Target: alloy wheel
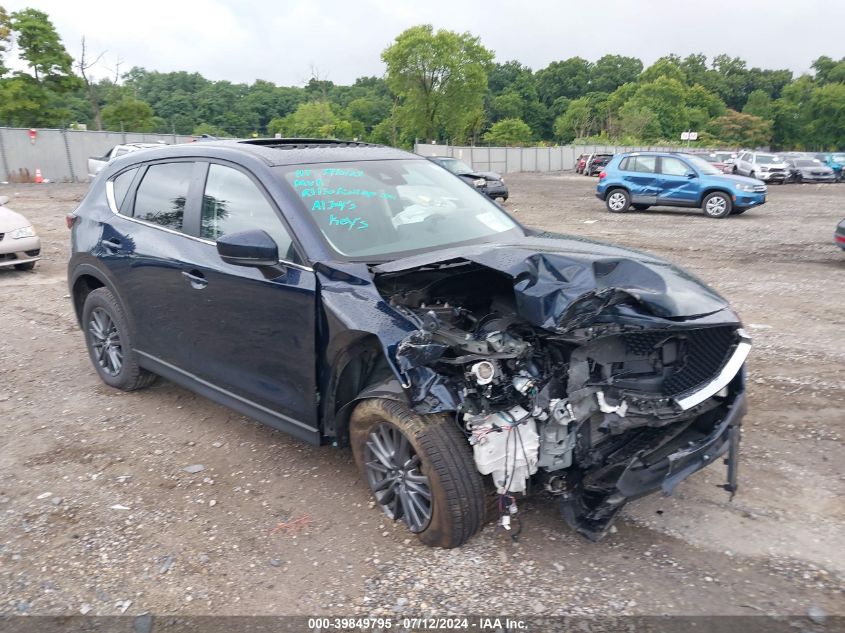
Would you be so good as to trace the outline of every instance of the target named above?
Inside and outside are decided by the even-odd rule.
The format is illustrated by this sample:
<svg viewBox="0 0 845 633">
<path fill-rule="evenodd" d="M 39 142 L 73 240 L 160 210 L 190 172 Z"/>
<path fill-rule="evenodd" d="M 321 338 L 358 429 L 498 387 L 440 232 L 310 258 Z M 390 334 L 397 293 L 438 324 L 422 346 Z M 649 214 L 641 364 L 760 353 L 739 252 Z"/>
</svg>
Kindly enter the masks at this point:
<svg viewBox="0 0 845 633">
<path fill-rule="evenodd" d="M 432 495 L 429 478 L 420 471 L 421 459 L 404 433 L 391 424 L 381 423 L 370 432 L 367 439 L 364 457 L 367 479 L 377 501 L 387 515 L 394 520 L 402 520 L 413 533 L 422 532 L 430 523 L 432 512 Z"/>
<path fill-rule="evenodd" d="M 88 328 L 91 344 L 94 350 L 96 361 L 104 372 L 110 376 L 118 376 L 123 366 L 123 353 L 120 334 L 114 321 L 107 311 L 97 306 L 91 313 Z"/>
<path fill-rule="evenodd" d="M 612 210 L 617 211 L 622 210 L 625 206 L 627 200 L 624 194 L 616 192 L 611 194 L 608 200 L 608 204 Z"/>
<path fill-rule="evenodd" d="M 718 216 L 724 214 L 727 204 L 726 199 L 720 196 L 714 196 L 707 201 L 705 211 L 710 215 Z"/>
</svg>

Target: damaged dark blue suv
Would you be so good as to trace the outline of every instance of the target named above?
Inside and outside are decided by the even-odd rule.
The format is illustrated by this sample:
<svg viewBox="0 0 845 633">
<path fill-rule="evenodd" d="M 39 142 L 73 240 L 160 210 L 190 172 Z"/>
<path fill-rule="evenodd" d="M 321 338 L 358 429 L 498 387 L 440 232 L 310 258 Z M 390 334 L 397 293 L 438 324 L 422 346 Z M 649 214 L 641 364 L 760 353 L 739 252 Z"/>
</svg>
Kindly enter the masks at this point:
<svg viewBox="0 0 845 633">
<path fill-rule="evenodd" d="M 161 376 L 310 443 L 351 447 L 362 476 L 384 512 L 432 546 L 455 547 L 469 539 L 485 523 L 489 490 L 496 488 L 501 526 L 516 530 L 516 496 L 530 490 L 545 491 L 571 526 L 589 538 L 600 538 L 625 502 L 660 489 L 668 493 L 685 478 L 727 453 L 729 491 L 735 491 L 740 425 L 744 410 L 743 365 L 751 343 L 723 298 L 692 276 L 656 257 L 614 246 L 526 229 L 484 196 L 424 158 L 386 147 L 332 141 L 269 139 L 213 142 L 145 150 L 114 160 L 97 177 L 77 210 L 67 218 L 73 232 L 68 286 L 94 368 L 105 383 L 123 390 L 140 389 Z"/>
</svg>

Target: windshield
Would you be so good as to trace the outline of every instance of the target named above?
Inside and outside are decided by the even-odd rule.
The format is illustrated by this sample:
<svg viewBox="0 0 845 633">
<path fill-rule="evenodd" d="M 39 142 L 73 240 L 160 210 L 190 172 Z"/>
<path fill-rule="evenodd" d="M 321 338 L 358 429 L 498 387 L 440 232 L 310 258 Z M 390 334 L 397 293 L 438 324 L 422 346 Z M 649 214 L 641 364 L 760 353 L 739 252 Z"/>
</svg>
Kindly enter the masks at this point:
<svg viewBox="0 0 845 633">
<path fill-rule="evenodd" d="M 684 157 L 688 163 L 700 172 L 706 175 L 722 175 L 721 171 L 714 167 L 707 161 L 697 156 L 688 155 Z"/>
<path fill-rule="evenodd" d="M 386 160 L 288 166 L 281 169 L 284 180 L 296 194 L 304 209 L 334 251 L 345 258 L 367 261 L 377 261 L 402 257 L 416 251 L 437 249 L 467 242 L 483 241 L 507 233 L 523 236 L 523 231 L 515 221 L 495 204 L 462 181 L 428 160 Z"/>
<path fill-rule="evenodd" d="M 756 162 L 759 164 L 767 164 L 780 163 L 781 161 L 780 157 L 775 155 L 758 154 L 756 157 Z"/>
<path fill-rule="evenodd" d="M 454 159 L 439 160 L 441 165 L 451 172 L 458 175 L 465 174 L 469 174 L 474 172 L 473 168 L 460 160 Z"/>
</svg>

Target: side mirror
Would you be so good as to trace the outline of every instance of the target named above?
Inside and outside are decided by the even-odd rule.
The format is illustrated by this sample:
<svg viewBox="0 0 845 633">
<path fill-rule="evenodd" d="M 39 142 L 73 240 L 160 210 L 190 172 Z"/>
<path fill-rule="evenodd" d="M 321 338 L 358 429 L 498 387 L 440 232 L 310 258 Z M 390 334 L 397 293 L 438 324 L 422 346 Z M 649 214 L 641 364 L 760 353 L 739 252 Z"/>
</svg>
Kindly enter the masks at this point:
<svg viewBox="0 0 845 633">
<path fill-rule="evenodd" d="M 262 230 L 256 229 L 225 234 L 217 239 L 217 251 L 223 261 L 232 265 L 257 267 L 274 266 L 279 263 L 278 246 L 268 233 Z"/>
<path fill-rule="evenodd" d="M 693 179 L 697 177 L 697 175 L 695 172 L 691 171 L 686 173 L 686 175 L 688 179 Z"/>
</svg>

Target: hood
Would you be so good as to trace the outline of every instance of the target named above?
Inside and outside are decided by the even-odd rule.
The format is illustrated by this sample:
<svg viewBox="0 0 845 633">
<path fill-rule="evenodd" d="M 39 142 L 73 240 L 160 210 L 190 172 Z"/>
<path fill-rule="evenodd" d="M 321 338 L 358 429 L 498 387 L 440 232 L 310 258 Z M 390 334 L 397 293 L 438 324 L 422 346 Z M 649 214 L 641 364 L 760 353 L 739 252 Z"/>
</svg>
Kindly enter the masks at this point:
<svg viewBox="0 0 845 633">
<path fill-rule="evenodd" d="M 745 184 L 748 185 L 765 185 L 765 182 L 758 179 L 732 174 L 717 174 L 710 177 L 716 177 L 724 180 L 728 180 L 732 182 Z"/>
<path fill-rule="evenodd" d="M 31 222 L 24 216 L 4 206 L 0 206 L 0 233 L 6 233 L 21 228 L 30 226 Z"/>
<path fill-rule="evenodd" d="M 486 180 L 501 180 L 502 176 L 496 172 L 486 171 L 474 171 L 464 173 L 456 174 L 463 177 L 478 178 L 483 178 Z"/>
<path fill-rule="evenodd" d="M 445 262 L 469 261 L 505 274 L 512 278 L 518 313 L 532 325 L 554 331 L 568 331 L 595 321 L 599 315 L 608 312 L 631 314 L 630 305 L 636 306 L 636 311 L 662 320 L 705 316 L 726 309 L 729 305 L 717 292 L 689 273 L 657 257 L 629 249 L 575 237 L 539 235 L 510 239 L 507 243 L 488 243 L 441 250 L 405 258 L 377 266 L 373 269 L 375 273 L 394 273 Z"/>
<path fill-rule="evenodd" d="M 810 172 L 808 173 L 817 172 L 821 172 L 827 174 L 833 174 L 834 170 L 830 167 L 826 165 L 822 164 L 811 166 L 804 166 L 796 167 L 795 169 L 801 172 Z"/>
</svg>

